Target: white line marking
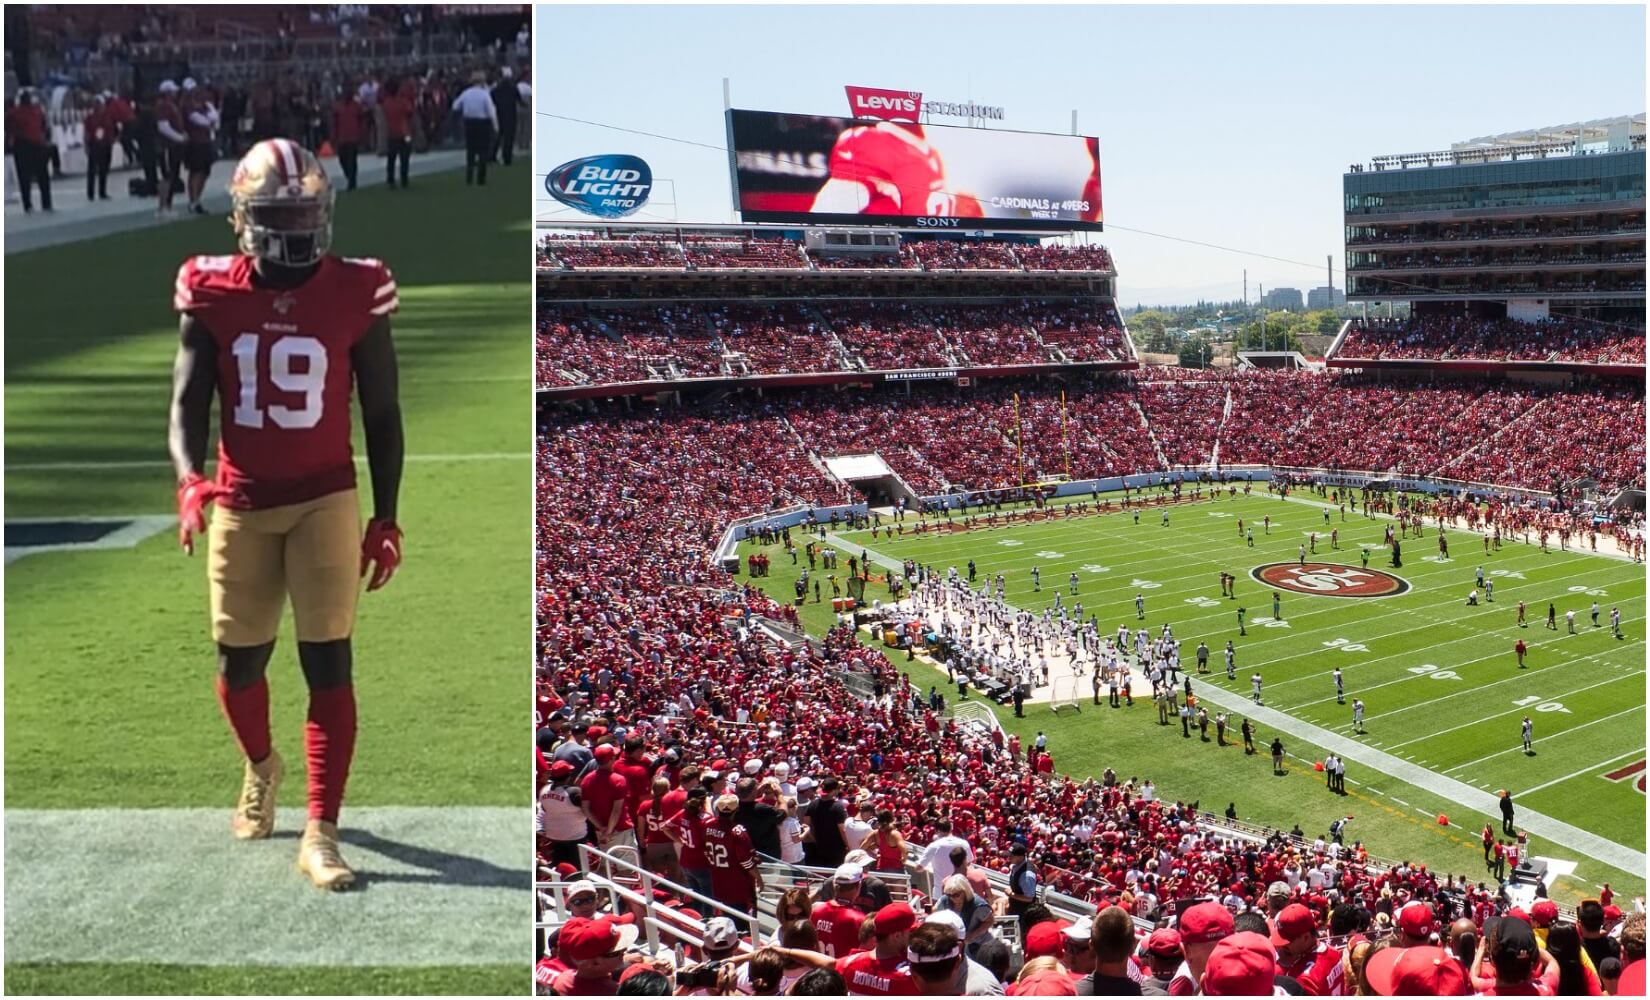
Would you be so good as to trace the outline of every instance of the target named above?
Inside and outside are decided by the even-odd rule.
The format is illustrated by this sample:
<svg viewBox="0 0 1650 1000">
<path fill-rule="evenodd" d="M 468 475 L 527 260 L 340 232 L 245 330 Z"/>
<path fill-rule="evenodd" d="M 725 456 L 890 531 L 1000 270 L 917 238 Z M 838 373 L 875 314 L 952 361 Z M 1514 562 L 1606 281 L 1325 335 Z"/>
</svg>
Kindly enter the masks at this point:
<svg viewBox="0 0 1650 1000">
<path fill-rule="evenodd" d="M 1514 797 L 1515 801 L 1520 800 L 1525 796 L 1552 786 L 1603 768 L 1617 761 L 1634 756 L 1642 756 L 1646 753 L 1645 749 L 1641 748 L 1623 753 L 1598 763 L 1517 793 Z"/>
<path fill-rule="evenodd" d="M 1644 711 L 1646 707 L 1641 705 L 1629 708 L 1611 715 L 1602 717 L 1532 740 L 1531 745 L 1558 738 L 1606 721 L 1631 713 Z M 1466 763 L 1452 766 L 1443 772 L 1456 771 L 1510 752 L 1523 752 L 1523 745 L 1507 748 Z"/>
<path fill-rule="evenodd" d="M 1505 716 L 1527 714 L 1526 707 L 1514 707 L 1459 725 L 1429 733 L 1418 738 L 1395 744 L 1391 749 L 1424 742 L 1439 736 L 1473 726 Z M 1632 675 L 1619 675 L 1609 679 L 1572 690 L 1560 692 L 1545 700 L 1555 701 L 1599 687 L 1628 679 L 1632 679 Z"/>
</svg>

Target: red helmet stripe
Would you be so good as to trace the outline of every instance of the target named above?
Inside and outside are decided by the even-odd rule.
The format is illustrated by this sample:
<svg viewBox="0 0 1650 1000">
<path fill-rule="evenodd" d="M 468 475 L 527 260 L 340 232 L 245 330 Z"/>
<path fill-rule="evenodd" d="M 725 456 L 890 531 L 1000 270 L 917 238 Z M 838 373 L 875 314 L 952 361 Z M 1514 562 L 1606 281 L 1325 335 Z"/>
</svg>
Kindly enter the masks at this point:
<svg viewBox="0 0 1650 1000">
<path fill-rule="evenodd" d="M 281 181 L 291 183 L 295 181 L 299 174 L 298 158 L 295 151 L 295 144 L 289 139 L 280 138 L 272 141 L 278 153 L 277 164 L 281 173 Z"/>
</svg>

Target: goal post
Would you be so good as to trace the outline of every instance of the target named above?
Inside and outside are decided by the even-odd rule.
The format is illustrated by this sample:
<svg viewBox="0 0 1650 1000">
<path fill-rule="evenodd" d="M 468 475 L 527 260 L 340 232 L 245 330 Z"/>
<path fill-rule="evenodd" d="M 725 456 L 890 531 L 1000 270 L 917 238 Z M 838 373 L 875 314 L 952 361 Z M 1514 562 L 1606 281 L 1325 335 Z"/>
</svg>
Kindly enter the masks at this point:
<svg viewBox="0 0 1650 1000">
<path fill-rule="evenodd" d="M 1064 707 L 1080 712 L 1082 703 L 1084 678 L 1074 673 L 1055 678 L 1051 686 L 1050 708 L 1057 715 Z"/>
</svg>

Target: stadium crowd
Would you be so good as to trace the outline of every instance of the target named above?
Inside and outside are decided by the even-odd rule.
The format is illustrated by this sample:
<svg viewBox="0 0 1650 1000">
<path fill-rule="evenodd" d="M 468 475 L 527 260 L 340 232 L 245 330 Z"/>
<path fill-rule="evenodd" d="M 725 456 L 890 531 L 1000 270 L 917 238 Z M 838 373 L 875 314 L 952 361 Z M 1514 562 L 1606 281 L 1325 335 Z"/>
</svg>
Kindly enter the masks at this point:
<svg viewBox="0 0 1650 1000">
<path fill-rule="evenodd" d="M 570 270 L 619 267 L 661 269 L 734 268 L 761 269 L 770 268 L 829 270 L 854 268 L 941 271 L 1112 271 L 1113 261 L 1107 248 L 1092 245 L 1024 244 L 982 240 L 922 240 L 902 242 L 896 250 L 838 252 L 829 247 L 805 249 L 802 242 L 780 236 L 641 233 L 625 236 L 565 232 L 541 237 L 538 246 L 538 266 L 545 269 Z"/>
<path fill-rule="evenodd" d="M 1627 993 L 1642 980 L 1645 920 L 1602 897 L 1566 921 L 1549 902 L 1514 910 L 1495 885 L 1406 863 L 1382 865 L 1339 836 L 1274 833 L 1261 840 L 1223 834 L 1195 803 L 1172 802 L 1149 780 L 1105 775 L 1078 781 L 1054 773 L 1052 747 L 1021 747 L 1015 737 L 949 720 L 881 654 L 841 627 L 817 643 L 785 643 L 754 627 L 760 617 L 795 626 L 795 611 L 710 565 L 708 555 L 727 521 L 786 502 L 847 500 L 802 458 L 771 404 L 735 404 L 715 419 L 695 415 L 555 416 L 542 428 L 538 451 L 538 735 L 541 872 L 550 883 L 577 879 L 579 843 L 636 850 L 645 865 L 703 896 L 747 913 L 776 907 L 779 942 L 754 939 L 749 922 L 708 921 L 685 970 L 634 950 L 636 912 L 605 912 L 593 883 L 563 884 L 572 915 L 541 942 L 540 993 L 611 994 L 647 974 L 646 986 L 728 993 L 806 992 L 1061 995 L 1153 991 L 1175 995 L 1272 994 L 1275 982 L 1325 996 L 1415 991 L 1419 983 L 1440 994 Z M 832 875 L 773 902 L 755 874 L 759 854 L 803 862 Z M 1093 920 L 1059 921 L 1039 898 L 1045 887 L 1103 907 Z M 1020 970 L 986 925 L 985 914 L 1015 917 Z M 710 911 L 691 898 L 663 893 L 655 909 L 697 919 Z M 910 899 L 893 900 L 878 872 L 915 875 Z"/>
<path fill-rule="evenodd" d="M 842 371 L 860 361 L 866 370 L 1121 361 L 1131 356 L 1113 305 L 1042 300 L 1015 300 L 994 304 L 965 304 L 923 299 L 837 300 L 817 299 L 805 305 L 789 300 L 712 305 L 686 301 L 629 310 L 590 310 L 548 303 L 540 311 L 536 353 L 541 387 L 631 381 L 648 377 L 618 359 L 644 356 L 677 358 L 678 376 L 720 375 L 720 353 L 731 350 L 748 354 L 745 369 L 725 374 L 770 374 Z M 585 239 L 539 244 L 540 266 L 624 262 L 635 254 L 655 254 L 661 243 Z"/>
<path fill-rule="evenodd" d="M 1528 323 L 1515 320 L 1432 316 L 1385 322 L 1377 320 L 1354 323 L 1334 357 L 1342 358 L 1470 360 L 1645 364 L 1644 326 L 1556 317 L 1542 323 Z"/>
</svg>

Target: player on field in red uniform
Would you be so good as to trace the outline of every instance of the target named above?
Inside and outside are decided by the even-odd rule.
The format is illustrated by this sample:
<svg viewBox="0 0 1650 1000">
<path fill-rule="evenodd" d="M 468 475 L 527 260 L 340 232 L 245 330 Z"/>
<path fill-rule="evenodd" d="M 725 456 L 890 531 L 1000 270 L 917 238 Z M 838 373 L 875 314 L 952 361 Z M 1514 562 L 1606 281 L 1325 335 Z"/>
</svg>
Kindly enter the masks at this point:
<svg viewBox="0 0 1650 1000">
<path fill-rule="evenodd" d="M 308 820 L 299 846 L 299 866 L 319 888 L 347 889 L 356 876 L 339 854 L 337 824 L 357 734 L 351 644 L 359 579 L 373 569 L 368 591 L 385 585 L 401 561 L 401 534 L 395 522 L 404 451 L 396 359 L 388 318 L 398 305 L 395 282 L 382 262 L 330 256 L 334 191 L 317 158 L 289 139 L 272 139 L 257 143 L 240 162 L 230 183 L 238 255 L 187 259 L 178 273 L 174 304 L 182 316 L 170 417 L 169 448 L 177 474 L 181 545 L 192 555 L 195 532 L 207 532 L 212 630 L 218 648 L 218 699 L 246 759 L 242 791 L 230 825 L 238 840 L 270 837 L 283 765 L 271 739 L 267 672 L 284 603 L 292 602 L 299 661 L 310 692 L 304 739 L 309 776 Z M 363 541 L 351 441 L 351 387 L 359 391 L 374 507 Z M 214 395 L 221 401 L 216 479 L 204 477 Z M 204 508 L 216 504 L 208 530 Z"/>
</svg>

